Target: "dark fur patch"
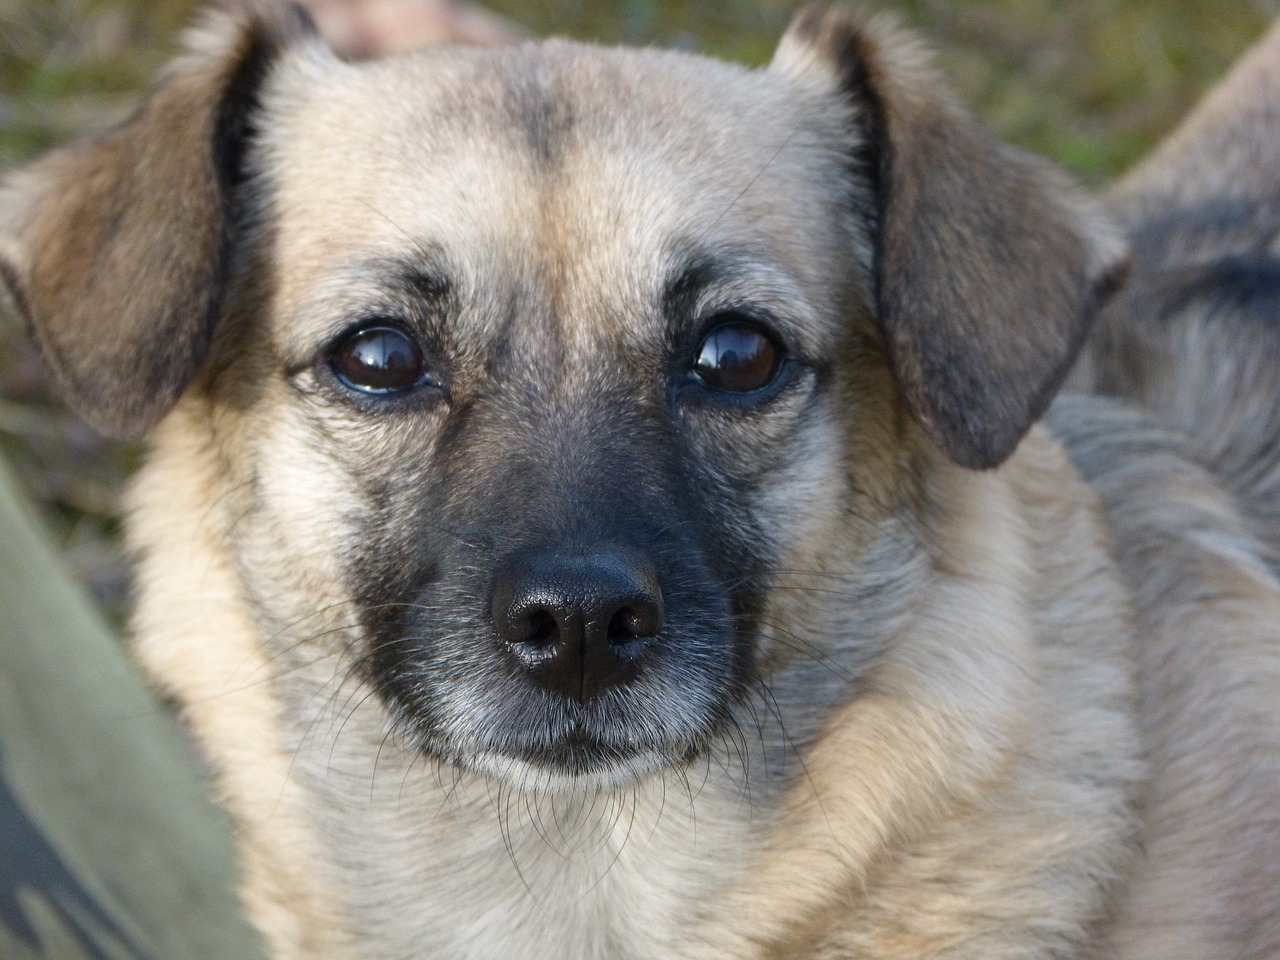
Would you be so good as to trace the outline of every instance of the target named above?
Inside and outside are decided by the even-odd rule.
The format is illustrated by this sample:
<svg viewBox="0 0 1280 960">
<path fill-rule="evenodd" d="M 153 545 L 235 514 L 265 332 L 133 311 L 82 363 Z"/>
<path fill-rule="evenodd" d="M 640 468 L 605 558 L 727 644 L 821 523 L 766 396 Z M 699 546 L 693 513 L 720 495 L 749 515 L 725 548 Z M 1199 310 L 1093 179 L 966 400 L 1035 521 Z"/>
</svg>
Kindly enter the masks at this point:
<svg viewBox="0 0 1280 960">
<path fill-rule="evenodd" d="M 1196 359 L 1209 363 L 1209 353 L 1228 343 L 1218 361 L 1237 369 L 1222 381 L 1240 389 L 1249 378 L 1243 370 L 1258 358 L 1280 352 L 1280 261 L 1268 254 L 1228 256 L 1207 263 L 1142 273 L 1105 312 L 1103 322 L 1090 346 L 1091 378 L 1085 386 L 1093 392 L 1111 396 L 1149 398 L 1154 392 L 1172 387 L 1164 382 L 1175 363 L 1185 366 L 1191 358 L 1175 359 L 1184 344 L 1194 344 L 1207 354 Z"/>
<path fill-rule="evenodd" d="M 1143 272 L 1158 270 L 1172 262 L 1186 263 L 1190 260 L 1261 254 L 1270 249 L 1280 231 L 1280 204 L 1245 197 L 1219 196 L 1193 205 L 1171 202 L 1146 215 L 1131 233 L 1137 268 Z"/>
<path fill-rule="evenodd" d="M 1239 318 L 1255 321 L 1273 329 L 1280 327 L 1280 260 L 1269 255 L 1226 257 L 1202 266 L 1178 272 L 1176 283 L 1166 281 L 1156 298 L 1160 314 L 1179 313 L 1195 306 L 1211 317 L 1225 310 Z"/>
<path fill-rule="evenodd" d="M 245 159 L 248 148 L 257 131 L 256 116 L 260 93 L 271 67 L 288 46 L 297 40 L 317 33 L 316 26 L 306 9 L 294 3 L 281 3 L 274 22 L 249 27 L 239 61 L 225 85 L 216 110 L 212 141 L 214 168 L 225 197 L 230 197 L 234 188 L 242 184 L 245 174 Z"/>
<path fill-rule="evenodd" d="M 574 129 L 576 122 L 569 100 L 557 94 L 557 82 L 555 77 L 540 73 L 509 79 L 506 97 L 515 128 L 521 131 L 532 154 L 544 167 L 554 166 L 561 153 L 564 140 Z"/>
</svg>

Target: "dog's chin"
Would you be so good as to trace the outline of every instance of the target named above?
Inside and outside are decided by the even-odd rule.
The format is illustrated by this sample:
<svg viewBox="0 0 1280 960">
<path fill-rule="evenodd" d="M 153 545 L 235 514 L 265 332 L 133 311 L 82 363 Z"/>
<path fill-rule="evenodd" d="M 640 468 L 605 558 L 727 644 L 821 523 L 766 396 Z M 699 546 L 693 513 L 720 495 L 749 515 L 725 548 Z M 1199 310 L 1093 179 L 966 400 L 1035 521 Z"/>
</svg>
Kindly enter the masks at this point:
<svg viewBox="0 0 1280 960">
<path fill-rule="evenodd" d="M 499 781 L 517 789 L 545 794 L 575 794 L 626 789 L 662 771 L 687 765 L 699 753 L 698 749 L 692 746 L 678 754 L 654 748 L 625 753 L 613 748 L 598 749 L 586 744 L 566 744 L 563 748 L 531 756 L 522 756 L 492 751 L 454 758 L 454 762 L 471 772 Z"/>
<path fill-rule="evenodd" d="M 661 772 L 686 767 L 702 754 L 706 745 L 702 737 L 662 744 L 641 744 L 624 741 L 605 741 L 585 733 L 570 735 L 555 743 L 527 744 L 510 743 L 499 747 L 462 747 L 445 743 L 434 736 L 419 740 L 419 747 L 427 755 L 474 774 L 498 781 L 517 789 L 545 793 L 576 793 L 625 789 Z"/>
</svg>

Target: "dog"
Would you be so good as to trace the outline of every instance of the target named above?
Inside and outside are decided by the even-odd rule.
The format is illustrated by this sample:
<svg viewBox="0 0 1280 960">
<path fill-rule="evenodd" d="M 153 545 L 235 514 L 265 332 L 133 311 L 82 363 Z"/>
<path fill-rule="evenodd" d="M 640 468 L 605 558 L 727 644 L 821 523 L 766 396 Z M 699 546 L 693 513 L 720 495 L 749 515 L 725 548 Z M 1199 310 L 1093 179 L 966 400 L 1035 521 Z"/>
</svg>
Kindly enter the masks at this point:
<svg viewBox="0 0 1280 960">
<path fill-rule="evenodd" d="M 1280 958 L 1280 527 L 1276 526 L 1277 335 L 1264 309 L 1276 295 L 1273 37 L 1167 146 L 1101 204 L 1046 162 L 994 140 L 949 92 L 921 42 L 888 21 L 838 8 L 799 12 L 767 69 L 749 70 L 674 51 L 606 50 L 555 40 L 495 50 L 438 49 L 360 64 L 336 58 L 297 12 L 254 4 L 211 14 L 130 121 L 98 138 L 57 150 L 5 181 L 0 274 L 72 405 L 106 433 L 153 443 L 130 494 L 129 542 L 137 558 L 136 656 L 179 706 L 238 830 L 244 905 L 276 958 L 880 958 Z"/>
</svg>

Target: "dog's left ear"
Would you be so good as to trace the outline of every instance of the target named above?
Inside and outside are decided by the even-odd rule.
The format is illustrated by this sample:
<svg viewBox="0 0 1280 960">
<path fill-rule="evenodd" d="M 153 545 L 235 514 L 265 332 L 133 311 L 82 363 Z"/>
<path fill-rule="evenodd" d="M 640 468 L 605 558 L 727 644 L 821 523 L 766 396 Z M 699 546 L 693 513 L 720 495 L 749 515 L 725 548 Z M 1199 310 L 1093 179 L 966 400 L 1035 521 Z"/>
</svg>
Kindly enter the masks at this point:
<svg viewBox="0 0 1280 960">
<path fill-rule="evenodd" d="M 973 469 L 1001 464 L 1048 405 L 1079 350 L 1098 307 L 1125 275 L 1124 245 L 1088 197 L 1050 164 L 996 141 L 960 104 L 932 66 L 931 58 L 915 38 L 884 19 L 869 19 L 844 9 L 808 8 L 795 17 L 770 67 L 800 82 L 836 91 L 852 107 L 851 172 L 874 197 L 875 303 L 896 379 L 909 412 L 950 459 Z"/>
</svg>

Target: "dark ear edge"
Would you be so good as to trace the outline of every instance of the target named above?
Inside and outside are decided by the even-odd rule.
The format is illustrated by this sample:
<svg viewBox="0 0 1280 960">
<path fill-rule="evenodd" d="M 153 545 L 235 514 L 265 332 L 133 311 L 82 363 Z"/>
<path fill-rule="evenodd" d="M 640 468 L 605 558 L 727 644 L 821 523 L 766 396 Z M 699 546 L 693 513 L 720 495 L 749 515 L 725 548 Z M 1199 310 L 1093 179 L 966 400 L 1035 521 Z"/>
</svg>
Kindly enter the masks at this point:
<svg viewBox="0 0 1280 960">
<path fill-rule="evenodd" d="M 800 11 L 781 44 L 773 66 L 796 79 L 837 91 L 852 108 L 857 136 L 852 173 L 875 193 L 875 297 L 878 318 L 901 394 L 910 414 L 949 458 L 964 466 L 983 470 L 1001 464 L 1048 406 L 1084 342 L 1099 306 L 1120 286 L 1127 271 L 1127 255 L 1120 236 L 1089 197 L 1049 163 L 996 141 L 961 105 L 937 73 L 923 44 L 888 20 L 817 6 Z"/>
<path fill-rule="evenodd" d="M 237 3 L 209 13 L 189 37 L 189 53 L 175 61 L 151 90 L 133 117 L 108 133 L 58 149 L 9 177 L 0 189 L 0 281 L 37 342 L 68 402 L 87 420 L 108 435 L 129 439 L 141 436 L 171 408 L 203 362 L 219 312 L 235 218 L 235 200 L 260 89 L 274 61 L 290 43 L 315 31 L 301 8 L 266 1 Z"/>
</svg>

